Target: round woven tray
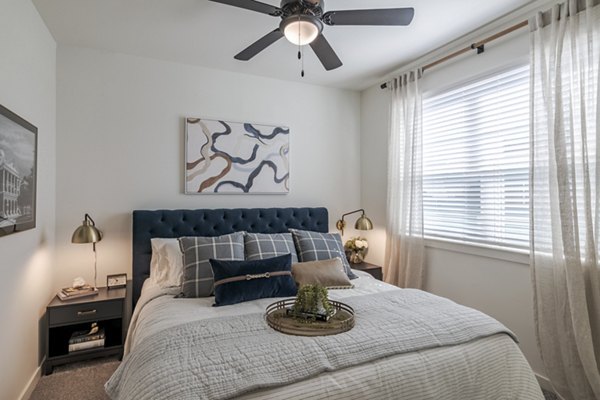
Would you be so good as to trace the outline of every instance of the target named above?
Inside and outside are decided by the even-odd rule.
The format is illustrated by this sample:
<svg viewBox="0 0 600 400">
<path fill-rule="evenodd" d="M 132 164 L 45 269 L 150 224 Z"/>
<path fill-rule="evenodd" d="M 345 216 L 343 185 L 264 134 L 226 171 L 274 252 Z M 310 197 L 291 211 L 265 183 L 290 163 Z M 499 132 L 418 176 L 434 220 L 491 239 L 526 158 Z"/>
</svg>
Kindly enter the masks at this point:
<svg viewBox="0 0 600 400">
<path fill-rule="evenodd" d="M 305 320 L 286 315 L 286 309 L 294 305 L 296 299 L 287 299 L 273 303 L 267 307 L 265 318 L 270 327 L 276 330 L 286 334 L 301 336 L 318 336 L 333 335 L 345 332 L 353 328 L 355 320 L 353 308 L 343 303 L 335 301 L 328 300 L 335 310 L 334 314 L 327 322 L 319 321 Z"/>
</svg>

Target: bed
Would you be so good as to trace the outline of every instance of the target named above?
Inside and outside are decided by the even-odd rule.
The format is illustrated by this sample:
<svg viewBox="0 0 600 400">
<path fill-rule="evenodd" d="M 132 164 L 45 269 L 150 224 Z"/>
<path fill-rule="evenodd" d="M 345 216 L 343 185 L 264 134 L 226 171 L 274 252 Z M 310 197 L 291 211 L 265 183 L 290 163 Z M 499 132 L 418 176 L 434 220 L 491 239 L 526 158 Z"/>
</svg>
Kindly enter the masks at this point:
<svg viewBox="0 0 600 400">
<path fill-rule="evenodd" d="M 422 291 L 401 289 L 376 280 L 366 273 L 357 270 L 353 289 L 330 290 L 330 297 L 351 304 L 356 309 L 357 323 L 351 331 L 330 337 L 308 338 L 285 335 L 270 329 L 264 320 L 264 308 L 277 299 L 262 299 L 224 307 L 212 307 L 213 298 L 176 299 L 177 288 L 165 289 L 151 284 L 149 277 L 152 238 L 176 238 L 184 236 L 217 236 L 240 231 L 255 233 L 281 233 L 293 229 L 327 232 L 330 225 L 326 208 L 271 208 L 263 209 L 175 210 L 137 211 L 133 212 L 133 300 L 135 308 L 128 334 L 123 362 L 106 385 L 107 394 L 114 399 L 321 399 L 544 399 L 539 386 L 512 333 L 499 323 L 486 315 Z"/>
</svg>

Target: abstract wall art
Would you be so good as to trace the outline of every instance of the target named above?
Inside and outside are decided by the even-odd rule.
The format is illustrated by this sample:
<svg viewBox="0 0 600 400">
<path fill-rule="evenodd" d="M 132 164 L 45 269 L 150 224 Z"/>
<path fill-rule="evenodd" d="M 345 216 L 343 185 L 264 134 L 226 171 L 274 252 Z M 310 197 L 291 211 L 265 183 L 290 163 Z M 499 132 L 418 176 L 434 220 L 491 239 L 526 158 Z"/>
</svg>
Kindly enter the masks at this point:
<svg viewBox="0 0 600 400">
<path fill-rule="evenodd" d="M 287 127 L 223 121 L 199 118 L 186 118 L 185 169 L 185 194 L 206 194 L 210 193 L 233 194 L 285 194 L 289 192 L 289 137 L 290 131 Z"/>
<path fill-rule="evenodd" d="M 0 105 L 0 236 L 6 235 L 34 228 L 36 223 L 37 138 L 37 128 L 9 110 Z"/>
</svg>

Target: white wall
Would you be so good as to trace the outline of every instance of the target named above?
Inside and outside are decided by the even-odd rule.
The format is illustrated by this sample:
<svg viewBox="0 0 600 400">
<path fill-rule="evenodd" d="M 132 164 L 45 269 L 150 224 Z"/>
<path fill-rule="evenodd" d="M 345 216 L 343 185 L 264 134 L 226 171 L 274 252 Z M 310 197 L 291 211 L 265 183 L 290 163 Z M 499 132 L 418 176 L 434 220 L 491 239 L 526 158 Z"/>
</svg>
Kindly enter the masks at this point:
<svg viewBox="0 0 600 400">
<path fill-rule="evenodd" d="M 360 205 L 359 139 L 360 133 L 360 94 L 356 92 L 325 88 L 93 50 L 59 45 L 57 66 L 58 131 L 57 140 L 57 251 L 58 285 L 68 285 L 77 274 L 91 280 L 93 262 L 91 246 L 70 244 L 70 236 L 86 212 L 90 213 L 106 236 L 98 245 L 99 283 L 105 282 L 105 274 L 131 271 L 131 212 L 136 209 L 180 208 L 322 206 L 329 208 L 332 229 L 337 216 Z M 227 120 L 285 124 L 291 128 L 291 194 L 285 195 L 182 195 L 184 133 L 183 120 L 185 116 L 213 117 Z"/>
<path fill-rule="evenodd" d="M 527 256 L 500 251 L 484 250 L 472 247 L 429 240 L 426 249 L 426 290 L 487 313 L 502 322 L 517 334 L 521 348 L 536 373 L 544 375 L 543 365 L 537 349 L 534 330 L 532 294 Z M 384 259 L 387 182 L 387 146 L 389 102 L 389 92 L 375 86 L 361 93 L 362 204 L 375 224 L 375 229 L 367 234 L 371 245 L 367 260 L 381 265 Z M 521 32 L 509 39 L 486 45 L 486 52 L 478 56 L 470 55 L 426 72 L 422 83 L 424 92 L 442 89 L 461 81 L 511 64 L 527 62 L 528 42 L 526 32 Z"/>
<path fill-rule="evenodd" d="M 0 399 L 13 400 L 19 398 L 30 380 L 35 376 L 40 359 L 38 349 L 39 322 L 45 311 L 45 306 L 52 296 L 54 229 L 55 188 L 56 68 L 56 44 L 31 2 L 20 0 L 0 0 L 0 103 L 37 127 L 38 132 L 37 225 L 35 229 L 0 238 L 0 352 Z"/>
</svg>

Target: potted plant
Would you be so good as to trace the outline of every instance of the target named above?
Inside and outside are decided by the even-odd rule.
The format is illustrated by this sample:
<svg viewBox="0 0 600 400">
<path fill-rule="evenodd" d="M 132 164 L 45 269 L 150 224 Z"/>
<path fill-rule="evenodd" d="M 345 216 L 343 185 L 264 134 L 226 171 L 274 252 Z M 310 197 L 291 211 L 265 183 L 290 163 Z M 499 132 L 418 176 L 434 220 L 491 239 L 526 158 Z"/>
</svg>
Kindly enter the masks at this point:
<svg viewBox="0 0 600 400">
<path fill-rule="evenodd" d="M 345 244 L 344 247 L 346 251 L 346 255 L 349 261 L 350 262 L 356 264 L 362 263 L 368 251 L 368 242 L 366 238 L 358 237 L 349 239 Z"/>
<path fill-rule="evenodd" d="M 303 285 L 298 291 L 295 302 L 290 311 L 291 315 L 297 318 L 304 319 L 326 321 L 334 314 L 334 308 L 330 303 L 328 299 L 328 292 L 325 287 L 318 285 Z"/>
</svg>

